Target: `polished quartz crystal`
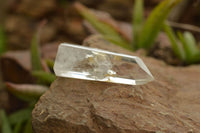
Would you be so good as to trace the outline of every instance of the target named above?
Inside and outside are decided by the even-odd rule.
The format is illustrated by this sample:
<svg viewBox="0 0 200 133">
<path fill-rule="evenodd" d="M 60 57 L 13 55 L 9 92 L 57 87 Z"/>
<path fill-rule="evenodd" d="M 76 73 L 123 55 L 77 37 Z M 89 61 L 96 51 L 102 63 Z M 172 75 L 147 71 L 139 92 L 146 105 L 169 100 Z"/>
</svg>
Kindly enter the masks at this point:
<svg viewBox="0 0 200 133">
<path fill-rule="evenodd" d="M 54 67 L 54 69 L 56 76 L 81 79 L 108 82 L 123 84 L 134 85 L 139 85 L 144 84 L 153 80 L 154 79 L 152 75 L 146 66 L 141 59 L 135 56 L 132 56 L 123 54 L 115 53 L 103 50 L 76 45 L 74 45 L 66 43 L 62 43 L 59 47 Z"/>
</svg>

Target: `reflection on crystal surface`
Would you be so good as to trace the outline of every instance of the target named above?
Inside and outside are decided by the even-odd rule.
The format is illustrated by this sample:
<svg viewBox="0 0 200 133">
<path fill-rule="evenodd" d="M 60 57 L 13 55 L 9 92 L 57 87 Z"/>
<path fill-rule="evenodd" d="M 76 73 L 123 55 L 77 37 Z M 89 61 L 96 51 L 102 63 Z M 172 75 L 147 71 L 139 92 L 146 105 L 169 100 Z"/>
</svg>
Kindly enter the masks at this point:
<svg viewBox="0 0 200 133">
<path fill-rule="evenodd" d="M 75 78 L 88 80 L 92 80 L 108 82 L 118 83 L 122 84 L 137 85 L 146 83 L 151 81 L 154 79 L 150 72 L 141 59 L 135 56 L 133 56 L 122 54 L 115 53 L 103 50 L 75 45 L 64 43 L 62 43 L 59 47 L 54 67 L 55 74 L 58 76 L 63 77 Z"/>
</svg>

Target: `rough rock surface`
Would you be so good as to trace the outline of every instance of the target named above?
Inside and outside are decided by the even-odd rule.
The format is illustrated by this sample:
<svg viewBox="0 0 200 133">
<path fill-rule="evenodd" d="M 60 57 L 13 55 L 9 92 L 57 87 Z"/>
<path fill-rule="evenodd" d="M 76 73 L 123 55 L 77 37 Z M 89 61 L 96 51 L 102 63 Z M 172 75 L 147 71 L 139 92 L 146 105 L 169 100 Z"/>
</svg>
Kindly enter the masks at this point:
<svg viewBox="0 0 200 133">
<path fill-rule="evenodd" d="M 145 63 L 155 77 L 155 81 L 141 86 L 133 86 L 114 84 L 110 83 L 96 82 L 75 79 L 63 78 L 57 78 L 56 80 L 51 86 L 50 90 L 44 94 L 36 105 L 32 113 L 32 119 L 33 129 L 35 133 L 45 133 L 43 132 L 52 133 L 167 133 L 171 132 L 184 133 L 200 132 L 200 69 L 200 65 L 196 65 L 185 67 L 171 67 L 160 61 L 147 57 L 142 57 Z M 106 42 L 99 38 L 95 40 L 88 39 L 85 43 L 85 45 L 102 48 L 112 51 L 129 54 L 134 54 Z"/>
</svg>

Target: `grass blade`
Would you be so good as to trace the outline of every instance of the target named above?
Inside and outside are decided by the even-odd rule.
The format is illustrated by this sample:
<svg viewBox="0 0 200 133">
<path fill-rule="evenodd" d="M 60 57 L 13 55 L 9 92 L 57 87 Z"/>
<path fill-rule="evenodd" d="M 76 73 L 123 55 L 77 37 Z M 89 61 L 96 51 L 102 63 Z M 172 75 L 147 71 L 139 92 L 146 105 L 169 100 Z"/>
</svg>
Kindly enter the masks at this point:
<svg viewBox="0 0 200 133">
<path fill-rule="evenodd" d="M 172 47 L 172 48 L 176 56 L 183 61 L 185 60 L 185 54 L 182 46 L 178 43 L 178 38 L 177 40 L 176 36 L 171 27 L 166 24 L 164 24 L 164 29 L 171 43 Z"/>
<path fill-rule="evenodd" d="M 4 110 L 0 110 L 0 116 L 2 124 L 2 128 L 1 129 L 2 131 L 0 132 L 5 133 L 12 133 L 11 125 L 10 124 L 8 120 L 8 118 Z"/>
<path fill-rule="evenodd" d="M 15 125 L 13 133 L 20 133 L 22 126 L 22 122 L 17 122 L 19 123 L 15 123 L 17 124 Z"/>
<path fill-rule="evenodd" d="M 183 34 L 185 42 L 188 44 L 188 48 L 190 53 L 190 55 L 194 55 L 194 54 L 198 53 L 199 50 L 198 49 L 196 44 L 197 44 L 195 39 L 193 35 L 192 34 L 192 33 L 185 31 L 187 32 L 183 32 L 185 33 Z"/>
<path fill-rule="evenodd" d="M 183 47 L 185 54 L 185 60 L 188 64 L 189 63 L 192 55 L 191 56 L 190 48 L 186 41 L 185 40 L 185 39 L 182 33 L 181 32 L 177 32 L 177 34 L 183 46 Z"/>
<path fill-rule="evenodd" d="M 184 32 L 183 36 L 186 44 L 187 44 L 187 47 L 189 56 L 188 63 L 196 63 L 200 62 L 200 50 L 198 49 L 196 41 L 193 35 L 191 34 L 193 33 L 188 32 Z"/>
<path fill-rule="evenodd" d="M 0 26 L 0 57 L 6 50 L 6 40 L 5 33 L 3 27 Z"/>
<path fill-rule="evenodd" d="M 48 67 L 52 70 L 53 70 L 54 62 L 54 61 L 50 59 L 46 59 L 45 61 Z"/>
<path fill-rule="evenodd" d="M 133 11 L 133 15 L 132 19 L 134 20 L 132 20 L 133 40 L 132 44 L 135 49 L 138 43 L 138 38 L 140 35 L 141 30 L 143 23 L 144 19 L 143 12 L 144 8 L 143 10 L 143 2 L 144 4 L 143 0 L 135 0 Z"/>
<path fill-rule="evenodd" d="M 200 51 L 194 55 L 193 56 L 191 62 L 194 63 L 200 63 Z"/>
<path fill-rule="evenodd" d="M 26 124 L 24 130 L 24 132 L 22 133 L 32 133 L 33 131 L 32 130 L 31 119 L 29 119 Z"/>
<path fill-rule="evenodd" d="M 122 47 L 130 50 L 132 49 L 128 42 L 123 38 L 122 38 L 116 30 L 110 25 L 106 23 L 99 21 L 97 17 L 87 8 L 82 5 L 83 4 L 77 3 L 76 2 L 75 6 L 78 11 L 82 16 L 83 17 L 100 33 L 104 36 L 106 36 L 105 38 L 114 38 L 116 39 L 114 43 L 117 45 L 121 46 Z M 114 39 L 110 39 L 112 40 Z M 109 37 L 110 36 L 112 37 Z"/>
<path fill-rule="evenodd" d="M 42 70 L 41 58 L 40 58 L 39 43 L 37 35 L 39 35 L 37 33 L 33 36 L 31 44 L 31 57 L 32 69 L 35 70 Z"/>
<path fill-rule="evenodd" d="M 56 76 L 54 74 L 45 72 L 43 71 L 34 71 L 33 70 L 32 75 L 37 78 L 38 82 L 39 83 L 43 84 L 47 84 L 50 85 L 56 78 Z"/>
<path fill-rule="evenodd" d="M 103 35 L 103 38 L 107 40 L 112 43 L 124 48 L 129 49 L 127 50 L 132 50 L 132 48 L 129 44 L 129 47 L 128 44 L 125 48 L 124 45 L 122 45 L 121 41 L 118 37 L 109 35 Z"/>
<path fill-rule="evenodd" d="M 141 33 L 138 41 L 138 46 L 139 48 L 143 48 L 147 49 L 151 48 L 154 42 L 154 41 L 163 25 L 163 24 L 172 8 L 180 2 L 182 0 L 165 0 L 161 2 L 152 12 L 145 23 L 141 31 Z"/>
<path fill-rule="evenodd" d="M 15 112 L 10 115 L 9 115 L 8 119 L 11 125 L 15 125 L 15 124 L 24 122 L 31 118 L 31 116 L 32 108 L 25 108 L 27 109 L 23 109 Z"/>
</svg>

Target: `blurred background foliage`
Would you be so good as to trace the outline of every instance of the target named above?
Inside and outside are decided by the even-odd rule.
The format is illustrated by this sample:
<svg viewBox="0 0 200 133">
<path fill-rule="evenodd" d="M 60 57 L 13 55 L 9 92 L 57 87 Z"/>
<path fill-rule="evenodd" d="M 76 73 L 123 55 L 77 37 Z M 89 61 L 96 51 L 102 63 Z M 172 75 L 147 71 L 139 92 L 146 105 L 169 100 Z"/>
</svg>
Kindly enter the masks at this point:
<svg viewBox="0 0 200 133">
<path fill-rule="evenodd" d="M 40 96 L 48 89 L 50 85 L 56 78 L 53 71 L 53 66 L 58 44 L 62 42 L 81 44 L 85 38 L 92 34 L 101 34 L 107 40 L 114 44 L 134 52 L 144 50 L 145 55 L 154 57 L 162 60 L 171 65 L 179 65 L 183 66 L 198 63 L 200 62 L 200 52 L 199 48 L 200 34 L 200 1 L 198 0 L 106 0 L 102 1 L 98 0 L 47 0 L 43 1 L 25 0 L 0 0 L 0 76 L 0 121 L 1 133 L 32 133 L 31 122 L 31 112 Z"/>
</svg>

